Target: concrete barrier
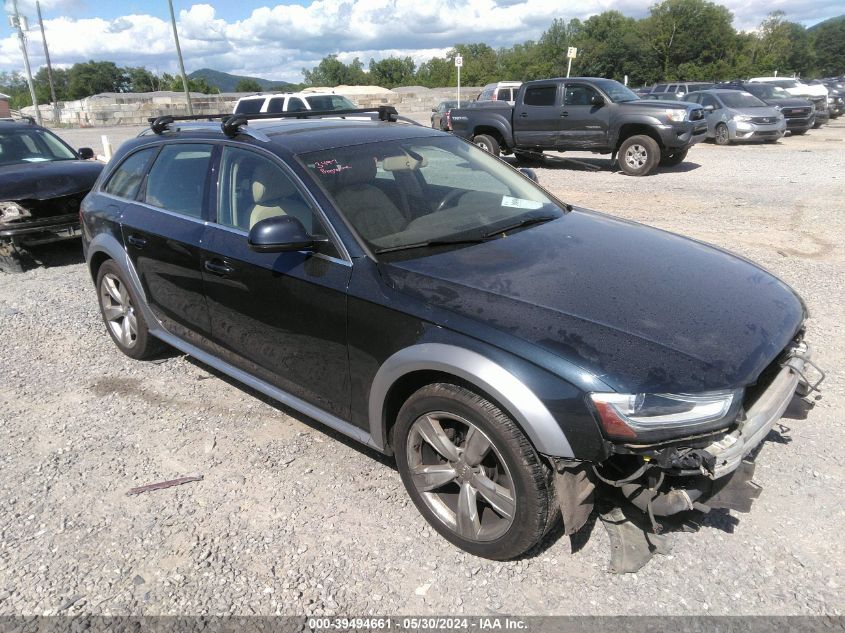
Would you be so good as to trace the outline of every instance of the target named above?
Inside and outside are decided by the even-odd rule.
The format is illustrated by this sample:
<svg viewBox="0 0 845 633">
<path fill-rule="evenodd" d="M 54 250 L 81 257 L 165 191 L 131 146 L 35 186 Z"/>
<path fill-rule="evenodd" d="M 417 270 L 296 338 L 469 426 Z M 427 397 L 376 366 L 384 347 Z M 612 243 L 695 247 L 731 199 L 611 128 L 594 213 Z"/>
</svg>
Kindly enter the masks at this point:
<svg viewBox="0 0 845 633">
<path fill-rule="evenodd" d="M 60 124 L 76 127 L 146 125 L 149 118 L 167 114 L 184 115 L 188 112 L 184 94 L 180 92 L 159 91 L 147 93 L 105 93 L 79 100 L 59 102 Z M 380 105 L 392 105 L 404 115 L 420 115 L 429 111 L 441 101 L 456 98 L 455 88 L 430 89 L 415 87 L 412 93 L 404 89 L 368 94 L 361 94 L 351 91 L 346 95 L 340 88 L 337 92 L 349 98 L 359 107 L 376 107 Z M 232 112 L 238 99 L 255 93 L 223 93 L 211 95 L 190 93 L 194 114 L 214 114 Z M 40 105 L 42 119 L 49 125 L 54 119 L 52 105 Z M 469 87 L 462 89 L 462 99 L 474 98 L 481 89 Z M 34 108 L 30 106 L 22 109 L 22 115 L 35 116 Z"/>
</svg>

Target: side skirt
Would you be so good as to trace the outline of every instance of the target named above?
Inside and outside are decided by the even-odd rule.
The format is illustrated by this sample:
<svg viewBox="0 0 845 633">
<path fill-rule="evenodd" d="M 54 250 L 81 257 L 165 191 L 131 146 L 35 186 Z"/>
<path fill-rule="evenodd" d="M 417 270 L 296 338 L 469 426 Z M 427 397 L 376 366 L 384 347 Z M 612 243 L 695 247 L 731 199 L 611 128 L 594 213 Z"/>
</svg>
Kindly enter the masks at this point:
<svg viewBox="0 0 845 633">
<path fill-rule="evenodd" d="M 372 440 L 371 435 L 362 429 L 323 410 L 264 381 L 259 379 L 240 369 L 231 365 L 158 327 L 151 329 L 151 334 L 175 348 L 187 354 L 246 385 L 363 444 L 380 452 L 385 453 Z"/>
</svg>

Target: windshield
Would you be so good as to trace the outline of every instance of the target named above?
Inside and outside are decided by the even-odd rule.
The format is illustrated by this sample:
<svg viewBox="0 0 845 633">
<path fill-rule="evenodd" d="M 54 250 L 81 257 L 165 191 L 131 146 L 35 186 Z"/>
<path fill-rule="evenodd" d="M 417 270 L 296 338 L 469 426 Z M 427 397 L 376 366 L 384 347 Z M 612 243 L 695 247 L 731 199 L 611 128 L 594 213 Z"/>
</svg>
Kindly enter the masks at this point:
<svg viewBox="0 0 845 633">
<path fill-rule="evenodd" d="M 613 80 L 601 79 L 599 80 L 594 80 L 595 85 L 599 87 L 609 97 L 611 101 L 616 103 L 639 100 L 638 95 L 619 82 Z"/>
<path fill-rule="evenodd" d="M 782 88 L 779 87 L 772 84 L 748 84 L 744 87 L 746 91 L 763 100 L 777 100 L 793 98 L 792 95 Z"/>
<path fill-rule="evenodd" d="M 720 92 L 719 97 L 724 106 L 731 108 L 762 107 L 766 107 L 765 103 L 756 97 L 746 92 L 734 91 L 721 93 Z"/>
<path fill-rule="evenodd" d="M 14 129 L 16 130 L 0 131 L 0 165 L 6 165 L 64 160 L 76 160 L 77 156 L 66 145 L 50 132 L 38 129 Z"/>
<path fill-rule="evenodd" d="M 795 80 L 788 79 L 786 80 L 774 80 L 766 82 L 781 88 L 795 88 L 799 86 L 798 82 Z"/>
<path fill-rule="evenodd" d="M 328 95 L 324 96 L 310 96 L 306 98 L 312 110 L 321 111 L 338 110 L 355 109 L 355 105 L 347 98 L 339 95 Z"/>
<path fill-rule="evenodd" d="M 473 145 L 454 137 L 428 137 L 365 144 L 302 154 L 299 158 L 328 192 L 336 206 L 374 252 L 427 247 L 435 243 L 476 241 L 497 237 L 511 228 L 560 217 L 565 211 L 532 183 L 505 163 Z"/>
</svg>

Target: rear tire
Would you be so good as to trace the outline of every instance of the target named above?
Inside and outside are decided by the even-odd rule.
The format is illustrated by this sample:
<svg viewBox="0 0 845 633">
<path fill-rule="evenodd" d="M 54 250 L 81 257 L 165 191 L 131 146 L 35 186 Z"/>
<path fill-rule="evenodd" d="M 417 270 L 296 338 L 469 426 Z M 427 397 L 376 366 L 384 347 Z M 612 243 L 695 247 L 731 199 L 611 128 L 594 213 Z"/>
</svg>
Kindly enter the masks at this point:
<svg viewBox="0 0 845 633">
<path fill-rule="evenodd" d="M 622 171 L 628 175 L 635 176 L 645 176 L 655 168 L 661 159 L 661 151 L 657 142 L 649 136 L 643 135 L 634 135 L 624 140 L 620 145 L 617 156 L 617 160 Z"/>
<path fill-rule="evenodd" d="M 142 360 L 152 357 L 162 350 L 164 344 L 150 334 L 142 312 L 138 309 L 140 305 L 131 287 L 125 281 L 118 265 L 112 260 L 107 260 L 99 268 L 96 284 L 98 295 L 98 302 L 108 333 L 120 351 L 133 359 Z"/>
<path fill-rule="evenodd" d="M 473 137 L 473 142 L 478 146 L 494 156 L 500 156 L 500 147 L 496 139 L 489 135 L 484 134 L 480 134 Z"/>
<path fill-rule="evenodd" d="M 678 165 L 684 161 L 688 153 L 688 148 L 682 151 L 669 154 L 663 156 L 660 161 L 660 165 L 669 167 Z"/>
<path fill-rule="evenodd" d="M 506 560 L 519 556 L 539 542 L 559 516 L 552 473 L 514 421 L 494 404 L 465 388 L 447 383 L 438 383 L 421 388 L 406 401 L 399 412 L 393 436 L 393 444 L 398 468 L 406 489 L 423 517 L 449 542 L 474 555 L 495 560 Z"/>
<path fill-rule="evenodd" d="M 714 140 L 717 145 L 724 146 L 731 144 L 728 127 L 723 123 L 721 123 L 716 126 L 715 131 L 715 136 Z"/>
</svg>

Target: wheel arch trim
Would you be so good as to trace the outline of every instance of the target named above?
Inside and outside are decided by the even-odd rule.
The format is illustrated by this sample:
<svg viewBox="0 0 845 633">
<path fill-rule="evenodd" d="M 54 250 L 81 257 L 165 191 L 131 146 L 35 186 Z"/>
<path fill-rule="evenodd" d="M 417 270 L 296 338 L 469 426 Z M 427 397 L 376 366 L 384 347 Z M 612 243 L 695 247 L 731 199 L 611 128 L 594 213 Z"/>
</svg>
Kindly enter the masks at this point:
<svg viewBox="0 0 845 633">
<path fill-rule="evenodd" d="M 451 345 L 436 343 L 422 343 L 405 348 L 393 354 L 382 364 L 371 385 L 369 403 L 370 436 L 381 451 L 390 451 L 387 437 L 388 425 L 385 419 L 384 410 L 390 390 L 399 379 L 410 373 L 420 371 L 435 371 L 452 375 L 477 387 L 496 400 L 524 431 L 539 452 L 560 457 L 574 457 L 571 447 L 563 430 L 544 404 L 522 381 L 497 363 L 474 351 Z"/>
</svg>

